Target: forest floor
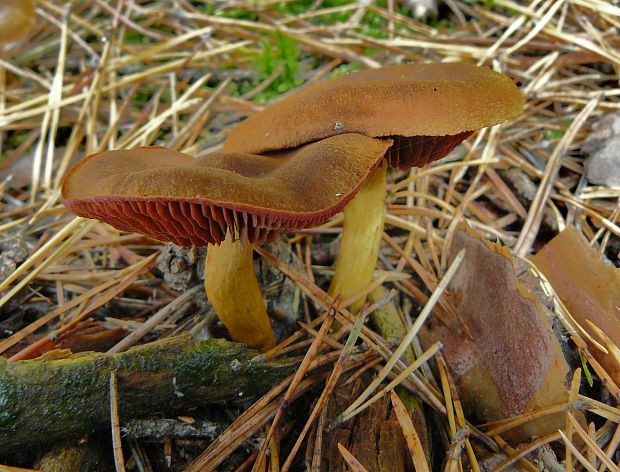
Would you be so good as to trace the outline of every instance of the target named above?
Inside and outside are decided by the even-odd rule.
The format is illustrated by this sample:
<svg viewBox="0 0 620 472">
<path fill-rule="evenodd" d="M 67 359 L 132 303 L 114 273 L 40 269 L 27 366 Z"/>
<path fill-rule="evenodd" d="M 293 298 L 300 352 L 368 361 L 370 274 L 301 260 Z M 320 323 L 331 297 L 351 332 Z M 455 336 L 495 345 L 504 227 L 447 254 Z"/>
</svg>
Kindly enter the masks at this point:
<svg viewBox="0 0 620 472">
<path fill-rule="evenodd" d="M 117 397 L 115 375 L 103 396 L 122 411 L 93 437 L 78 428 L 61 440 L 28 442 L 1 451 L 0 470 L 51 469 L 44 461 L 73 453 L 89 464 L 81 470 L 110 470 L 99 464 L 116 460 L 116 470 L 387 470 L 422 470 L 496 470 L 619 470 L 620 410 L 619 294 L 620 214 L 620 6 L 604 0 L 444 0 L 435 14 L 414 0 L 353 1 L 345 0 L 115 1 L 70 2 L 38 0 L 35 25 L 19 40 L 0 49 L 0 352 L 14 364 L 60 348 L 120 355 L 133 346 L 190 332 L 197 342 L 226 335 L 202 291 L 204 250 L 178 248 L 73 215 L 60 202 L 60 184 L 68 169 L 83 156 L 112 149 L 160 145 L 200 157 L 219 150 L 230 130 L 244 118 L 300 87 L 362 69 L 402 62 L 468 62 L 495 69 L 513 79 L 526 98 L 524 114 L 509 122 L 479 131 L 442 160 L 422 169 L 390 172 L 384 233 L 374 283 L 356 298 L 372 293 L 370 307 L 357 315 L 348 312 L 356 297 L 336 305 L 326 293 L 342 227 L 342 214 L 316 228 L 289 235 L 256 251 L 256 264 L 270 312 L 281 314 L 275 328 L 282 343 L 255 362 L 295 360 L 296 370 L 258 399 L 215 408 L 195 400 L 196 407 L 147 418 L 123 419 L 123 395 Z M 541 315 L 556 335 L 567 366 L 549 387 L 546 361 L 527 363 L 541 354 L 525 340 L 538 336 L 530 325 L 466 327 L 487 306 Z M 467 385 L 449 352 L 442 354 L 432 329 L 420 329 L 423 315 L 467 337 L 475 353 L 489 348 L 493 335 L 507 372 L 492 370 Z M 485 392 L 502 375 L 518 379 L 511 387 L 555 392 L 515 412 L 488 419 Z M 6 388 L 8 363 L 0 377 L 0 436 L 17 434 L 3 418 L 3 409 L 18 394 Z M 353 414 L 352 404 L 359 406 L 372 372 L 379 376 L 369 391 L 374 394 L 396 378 L 398 396 L 385 393 Z M 406 363 L 382 320 L 402 325 L 412 356 Z M 582 288 L 597 319 L 572 296 L 570 287 Z M 467 303 L 454 301 L 456 289 L 475 284 Z M 514 290 L 493 290 L 488 274 Z M 419 359 L 416 372 L 404 372 L 415 356 Z M 456 248 L 467 249 L 461 263 Z M 325 323 L 337 318 L 330 332 Z"/>
</svg>

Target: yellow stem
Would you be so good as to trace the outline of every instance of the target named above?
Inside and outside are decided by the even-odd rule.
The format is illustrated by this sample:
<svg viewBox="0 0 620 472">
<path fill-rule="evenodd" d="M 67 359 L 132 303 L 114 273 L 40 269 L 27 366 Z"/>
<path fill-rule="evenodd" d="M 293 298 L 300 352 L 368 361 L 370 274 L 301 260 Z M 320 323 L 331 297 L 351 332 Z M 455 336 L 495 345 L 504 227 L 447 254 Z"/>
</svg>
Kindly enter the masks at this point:
<svg viewBox="0 0 620 472">
<path fill-rule="evenodd" d="M 359 192 L 349 204 L 344 208 L 344 216 L 343 231 L 336 263 L 334 276 L 328 293 L 333 296 L 341 294 L 344 300 L 348 299 L 369 285 L 376 266 L 386 211 L 385 199 L 386 189 L 386 166 L 382 166 L 371 172 Z M 361 300 L 354 305 L 353 309 L 359 309 L 365 300 Z"/>
<path fill-rule="evenodd" d="M 275 345 L 275 339 L 255 274 L 252 258 L 253 251 L 251 245 L 240 241 L 233 241 L 230 232 L 220 246 L 209 245 L 205 266 L 205 288 L 208 298 L 216 313 L 220 318 L 228 330 L 233 340 L 244 343 L 250 347 L 265 351 Z"/>
</svg>

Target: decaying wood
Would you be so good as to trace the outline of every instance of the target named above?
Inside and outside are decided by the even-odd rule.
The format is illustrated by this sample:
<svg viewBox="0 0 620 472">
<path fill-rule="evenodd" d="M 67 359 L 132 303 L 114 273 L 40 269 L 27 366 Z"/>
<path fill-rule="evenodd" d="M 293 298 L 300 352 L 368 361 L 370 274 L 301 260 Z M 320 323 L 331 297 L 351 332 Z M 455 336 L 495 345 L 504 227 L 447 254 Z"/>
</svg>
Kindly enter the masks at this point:
<svg viewBox="0 0 620 472">
<path fill-rule="evenodd" d="M 178 439 L 213 439 L 223 432 L 224 428 L 222 424 L 206 420 L 197 420 L 189 421 L 182 419 L 175 419 L 168 418 L 164 419 L 136 419 L 123 423 L 122 428 L 123 436 L 132 439 L 161 440 L 167 437 Z"/>
<path fill-rule="evenodd" d="M 109 381 L 111 372 L 115 371 L 118 384 L 118 400 L 121 420 L 185 412 L 201 405 L 232 401 L 241 401 L 262 393 L 292 371 L 293 364 L 289 361 L 256 362 L 251 359 L 257 353 L 240 344 L 217 340 L 195 342 L 188 336 L 179 336 L 132 349 L 124 353 L 113 355 L 89 353 L 71 355 L 69 351 L 53 351 L 38 359 L 11 363 L 2 358 L 0 362 L 0 403 L 2 407 L 0 418 L 0 452 L 6 452 L 15 447 L 33 445 L 87 432 L 109 425 Z"/>
<path fill-rule="evenodd" d="M 346 462 L 337 445 L 343 445 L 369 472 L 389 472 L 414 471 L 413 463 L 408 451 L 402 429 L 390 402 L 390 397 L 387 395 L 344 424 L 329 428 L 324 432 L 321 447 L 323 453 L 321 470 L 348 471 Z M 389 295 L 386 289 L 380 286 L 370 294 L 369 301 L 381 305 L 371 313 L 371 321 L 379 333 L 387 340 L 400 340 L 408 331 L 392 301 L 385 302 Z M 349 406 L 351 402 L 363 392 L 372 378 L 369 371 L 352 381 L 342 378 L 332 394 L 326 407 L 326 420 L 333 419 Z M 403 388 L 396 388 L 397 392 L 412 419 L 415 428 L 420 438 L 426 457 L 430 459 L 430 432 L 427 427 L 422 401 Z M 411 362 L 415 359 L 413 350 L 406 352 L 403 356 L 406 361 Z"/>
<path fill-rule="evenodd" d="M 347 466 L 338 449 L 338 443 L 342 444 L 370 472 L 414 472 L 413 464 L 408 456 L 407 448 L 403 434 L 397 418 L 391 407 L 389 396 L 386 396 L 344 424 L 333 429 L 324 432 L 322 446 L 323 455 L 321 470 L 333 472 L 347 472 Z M 341 412 L 356 398 L 361 394 L 371 380 L 370 375 L 365 375 L 348 384 L 346 378 L 341 379 L 327 405 L 327 418 L 334 418 Z"/>
<path fill-rule="evenodd" d="M 377 309 L 371 314 L 371 320 L 376 329 L 387 341 L 394 340 L 400 341 L 406 335 L 408 330 L 406 324 L 399 314 L 394 303 L 391 301 Z M 412 419 L 414 427 L 420 438 L 425 455 L 429 461 L 431 458 L 431 433 L 427 425 L 423 402 L 404 388 L 398 387 L 396 392 L 402 401 Z M 369 299 L 372 303 L 377 303 L 388 296 L 388 291 L 381 285 L 370 294 Z M 413 349 L 408 349 L 403 355 L 404 360 L 409 364 L 415 360 L 415 354 Z"/>
</svg>

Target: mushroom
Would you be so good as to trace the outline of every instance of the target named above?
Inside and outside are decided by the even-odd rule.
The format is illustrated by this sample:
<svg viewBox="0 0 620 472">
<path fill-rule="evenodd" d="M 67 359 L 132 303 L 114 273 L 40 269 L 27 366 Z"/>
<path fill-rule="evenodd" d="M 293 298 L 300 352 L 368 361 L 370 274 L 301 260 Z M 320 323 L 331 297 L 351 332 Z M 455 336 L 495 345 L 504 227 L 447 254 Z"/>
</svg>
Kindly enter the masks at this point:
<svg viewBox="0 0 620 472">
<path fill-rule="evenodd" d="M 14 41 L 22 37 L 34 26 L 35 20 L 35 0 L 2 0 L 0 3 L 0 43 L 4 43 Z"/>
<path fill-rule="evenodd" d="M 358 134 L 350 133 L 322 140 L 272 157 L 235 153 L 216 153 L 199 158 L 161 147 L 150 147 L 106 152 L 89 156 L 73 167 L 65 177 L 61 188 L 63 204 L 77 215 L 101 220 L 121 230 L 141 233 L 162 241 L 169 241 L 181 246 L 209 246 L 205 269 L 205 287 L 209 300 L 233 339 L 262 350 L 268 349 L 276 343 L 254 272 L 252 260 L 252 244 L 260 244 L 274 239 L 280 231 L 291 231 L 319 224 L 340 211 L 353 197 L 369 174 L 382 158 L 392 141 L 374 139 Z"/>
<path fill-rule="evenodd" d="M 310 86 L 249 117 L 232 131 L 224 143 L 224 151 L 262 154 L 298 146 L 331 136 L 354 132 L 377 138 L 390 138 L 394 143 L 384 156 L 389 165 L 401 169 L 423 166 L 446 155 L 476 130 L 516 117 L 522 112 L 523 98 L 517 88 L 508 77 L 485 68 L 463 63 L 429 63 L 396 65 L 353 73 L 340 78 Z M 376 265 L 385 214 L 386 166 L 380 166 L 373 171 L 358 194 L 344 210 L 343 234 L 330 291 L 331 295 L 340 293 L 345 300 L 368 285 Z"/>
</svg>

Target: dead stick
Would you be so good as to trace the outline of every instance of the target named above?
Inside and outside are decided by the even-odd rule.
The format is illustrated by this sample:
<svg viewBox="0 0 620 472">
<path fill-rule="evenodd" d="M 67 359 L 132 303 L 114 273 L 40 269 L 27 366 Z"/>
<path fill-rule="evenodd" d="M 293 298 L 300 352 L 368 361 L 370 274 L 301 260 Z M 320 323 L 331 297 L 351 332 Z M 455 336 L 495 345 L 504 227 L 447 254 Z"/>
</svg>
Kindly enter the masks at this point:
<svg viewBox="0 0 620 472">
<path fill-rule="evenodd" d="M 291 372 L 295 363 L 290 360 L 270 362 L 257 362 L 252 360 L 256 353 L 240 344 L 217 340 L 194 342 L 189 334 L 146 345 L 115 355 L 89 353 L 72 356 L 66 351 L 53 351 L 38 359 L 10 363 L 0 359 L 0 453 L 6 453 L 16 448 L 45 443 L 109 426 L 110 418 L 109 386 L 111 372 L 115 370 L 118 383 L 118 404 L 120 421 L 160 414 L 170 415 L 206 404 L 245 400 L 249 397 L 261 394 Z"/>
</svg>

